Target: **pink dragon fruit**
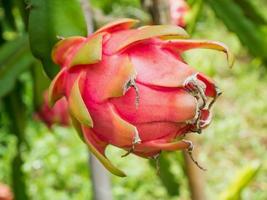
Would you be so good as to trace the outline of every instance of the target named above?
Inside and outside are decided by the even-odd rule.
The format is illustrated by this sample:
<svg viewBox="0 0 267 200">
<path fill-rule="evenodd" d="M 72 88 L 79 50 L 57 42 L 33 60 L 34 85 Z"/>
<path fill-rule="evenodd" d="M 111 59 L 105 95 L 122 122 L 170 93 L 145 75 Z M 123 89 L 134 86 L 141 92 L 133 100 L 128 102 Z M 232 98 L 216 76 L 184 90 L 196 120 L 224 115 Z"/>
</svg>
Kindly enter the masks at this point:
<svg viewBox="0 0 267 200">
<path fill-rule="evenodd" d="M 189 7 L 185 0 L 169 0 L 170 9 L 170 13 L 171 21 L 172 23 L 182 27 L 185 27 L 186 24 L 185 17 L 189 10 Z"/>
<path fill-rule="evenodd" d="M 48 96 L 48 91 L 46 91 L 44 92 L 43 103 L 38 111 L 35 115 L 37 119 L 43 121 L 49 128 L 54 124 L 58 124 L 64 126 L 68 126 L 70 123 L 70 119 L 68 111 L 68 104 L 65 98 L 62 98 L 56 102 L 52 109 L 49 105 Z"/>
<path fill-rule="evenodd" d="M 2 183 L 0 183 L 0 200 L 11 200 L 13 199 L 13 195 L 10 188 L 8 188 L 10 187 Z"/>
<path fill-rule="evenodd" d="M 53 61 L 62 67 L 60 71 L 51 83 L 49 90 L 49 100 L 51 105 L 62 97 L 66 97 L 73 124 L 92 152 L 102 163 L 109 170 L 114 174 L 120 176 L 126 176 L 123 172 L 116 168 L 105 156 L 105 148 L 110 144 L 142 157 L 152 158 L 158 155 L 162 151 L 184 150 L 192 147 L 191 141 L 177 139 L 189 132 L 199 132 L 211 122 L 210 108 L 220 93 L 212 80 L 189 66 L 182 60 L 181 55 L 184 51 L 194 48 L 210 48 L 225 52 L 230 62 L 232 57 L 227 48 L 223 44 L 211 41 L 189 40 L 186 32 L 180 27 L 173 25 L 164 25 L 146 26 L 135 29 L 129 29 L 138 21 L 131 19 L 121 19 L 103 27 L 87 37 L 76 36 L 63 39 L 56 44 L 52 52 Z"/>
</svg>

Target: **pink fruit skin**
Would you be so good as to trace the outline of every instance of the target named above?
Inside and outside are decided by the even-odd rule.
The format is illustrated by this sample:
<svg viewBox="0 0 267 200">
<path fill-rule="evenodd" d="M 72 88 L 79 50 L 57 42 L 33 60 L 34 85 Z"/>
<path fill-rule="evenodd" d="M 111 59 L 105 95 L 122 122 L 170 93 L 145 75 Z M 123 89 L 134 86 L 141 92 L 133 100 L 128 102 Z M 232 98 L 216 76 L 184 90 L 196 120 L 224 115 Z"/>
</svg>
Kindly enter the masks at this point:
<svg viewBox="0 0 267 200">
<path fill-rule="evenodd" d="M 189 40 L 185 31 L 181 27 L 168 25 L 148 26 L 135 29 L 130 29 L 136 20 L 122 19 L 105 26 L 86 38 L 80 37 L 70 37 L 58 42 L 52 53 L 53 61 L 61 66 L 61 70 L 50 86 L 50 99 L 52 103 L 63 96 L 67 99 L 70 112 L 75 126 L 89 146 L 89 148 L 112 173 L 123 177 L 109 162 L 105 156 L 105 148 L 110 144 L 124 149 L 141 157 L 154 157 L 164 150 L 169 151 L 187 149 L 191 144 L 177 138 L 190 132 L 200 132 L 204 128 L 208 126 L 211 120 L 210 108 L 220 93 L 212 80 L 185 63 L 181 57 L 183 52 L 193 48 L 209 48 L 225 52 L 231 61 L 231 54 L 223 44 L 217 42 L 202 40 Z"/>
</svg>

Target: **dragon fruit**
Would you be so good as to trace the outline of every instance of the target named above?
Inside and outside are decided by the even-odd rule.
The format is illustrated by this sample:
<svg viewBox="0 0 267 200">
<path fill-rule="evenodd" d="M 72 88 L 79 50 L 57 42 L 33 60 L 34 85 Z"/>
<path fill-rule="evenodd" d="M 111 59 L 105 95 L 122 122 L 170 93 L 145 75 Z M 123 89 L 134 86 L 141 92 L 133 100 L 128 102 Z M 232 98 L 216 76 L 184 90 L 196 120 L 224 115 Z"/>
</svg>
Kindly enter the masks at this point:
<svg viewBox="0 0 267 200">
<path fill-rule="evenodd" d="M 106 25 L 87 37 L 76 36 L 63 39 L 56 44 L 52 52 L 53 61 L 62 68 L 52 82 L 49 89 L 49 101 L 51 106 L 64 95 L 68 102 L 68 106 L 74 126 L 91 151 L 109 171 L 118 176 L 125 176 L 124 172 L 115 167 L 105 155 L 105 148 L 110 144 L 123 149 L 130 153 L 146 158 L 153 158 L 159 155 L 161 151 L 170 151 L 192 149 L 192 142 L 180 138 L 188 132 L 199 132 L 210 124 L 211 116 L 210 109 L 220 92 L 212 80 L 185 63 L 180 55 L 185 51 L 195 48 L 208 48 L 225 52 L 230 63 L 232 63 L 232 57 L 226 46 L 218 42 L 197 40 L 189 40 L 186 31 L 176 25 L 163 25 L 145 26 L 135 29 L 131 29 L 138 21 L 130 19 L 122 19 Z"/>
<path fill-rule="evenodd" d="M 65 98 L 62 98 L 56 102 L 52 109 L 49 105 L 48 96 L 48 91 L 45 91 L 43 95 L 43 103 L 35 114 L 35 117 L 39 120 L 43 122 L 44 122 L 50 129 L 53 124 L 58 124 L 62 126 L 68 126 L 70 123 L 70 118 L 68 112 L 68 104 Z"/>
<path fill-rule="evenodd" d="M 2 183 L 0 183 L 0 200 L 11 200 L 13 199 L 13 195 L 11 191 L 10 187 Z"/>
<path fill-rule="evenodd" d="M 170 13 L 171 21 L 172 23 L 182 27 L 185 27 L 186 23 L 185 17 L 186 15 L 189 11 L 189 7 L 186 1 L 184 0 L 169 0 L 170 9 Z"/>
</svg>

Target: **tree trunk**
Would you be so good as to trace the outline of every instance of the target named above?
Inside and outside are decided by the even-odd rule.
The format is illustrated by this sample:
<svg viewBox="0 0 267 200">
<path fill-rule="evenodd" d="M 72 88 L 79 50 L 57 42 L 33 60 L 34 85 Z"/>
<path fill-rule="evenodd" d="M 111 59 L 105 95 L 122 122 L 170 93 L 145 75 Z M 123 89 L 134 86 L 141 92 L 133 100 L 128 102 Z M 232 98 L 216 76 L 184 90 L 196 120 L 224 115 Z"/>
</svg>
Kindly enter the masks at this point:
<svg viewBox="0 0 267 200">
<path fill-rule="evenodd" d="M 93 193 L 93 199 L 96 200 L 112 200 L 112 194 L 110 178 L 109 173 L 103 166 L 95 157 L 95 156 L 90 153 L 89 154 L 89 162 L 90 166 L 92 183 Z M 87 26 L 87 35 L 91 34 L 94 30 L 92 15 L 91 9 L 90 2 L 89 0 L 80 0 L 83 11 Z"/>
<path fill-rule="evenodd" d="M 187 152 L 183 152 L 185 164 L 185 170 L 187 175 L 189 188 L 190 189 L 191 199 L 194 200 L 205 200 L 205 191 L 204 187 L 205 183 L 203 175 L 206 172 L 202 170 L 191 160 L 191 159 L 188 153 Z M 196 147 L 193 152 L 193 155 L 196 160 L 198 156 L 198 151 Z M 192 142 L 192 136 L 189 136 L 189 134 L 186 138 L 187 140 L 191 140 Z"/>
<path fill-rule="evenodd" d="M 142 5 L 145 10 L 150 13 L 152 20 L 153 24 L 165 24 L 170 22 L 170 18 L 169 5 L 168 0 L 141 0 Z"/>
<path fill-rule="evenodd" d="M 89 158 L 91 170 L 91 176 L 93 188 L 93 199 L 96 200 L 112 200 L 112 195 L 110 179 L 109 173 L 98 160 L 94 155 L 90 154 L 90 160 Z"/>
</svg>

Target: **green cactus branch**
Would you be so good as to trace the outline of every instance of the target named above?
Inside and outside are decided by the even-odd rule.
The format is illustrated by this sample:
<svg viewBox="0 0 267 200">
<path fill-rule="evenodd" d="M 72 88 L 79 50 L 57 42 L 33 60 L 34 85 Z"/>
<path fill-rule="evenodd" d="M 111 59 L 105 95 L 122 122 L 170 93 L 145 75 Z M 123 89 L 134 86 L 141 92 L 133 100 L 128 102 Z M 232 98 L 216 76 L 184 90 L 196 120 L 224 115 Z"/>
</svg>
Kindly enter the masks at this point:
<svg viewBox="0 0 267 200">
<path fill-rule="evenodd" d="M 17 144 L 16 146 L 17 150 L 12 162 L 12 186 L 14 194 L 15 199 L 20 200 L 28 200 L 29 198 L 27 190 L 26 181 L 24 173 L 22 169 L 23 165 L 22 152 L 23 147 L 26 143 L 25 133 L 26 121 L 27 121 L 26 114 L 26 108 L 22 100 L 22 93 L 21 88 L 17 82 L 15 89 L 4 98 L 4 103 L 6 111 L 6 114 L 9 119 L 10 123 L 8 127 L 9 131 L 14 134 L 17 140 Z"/>
</svg>

